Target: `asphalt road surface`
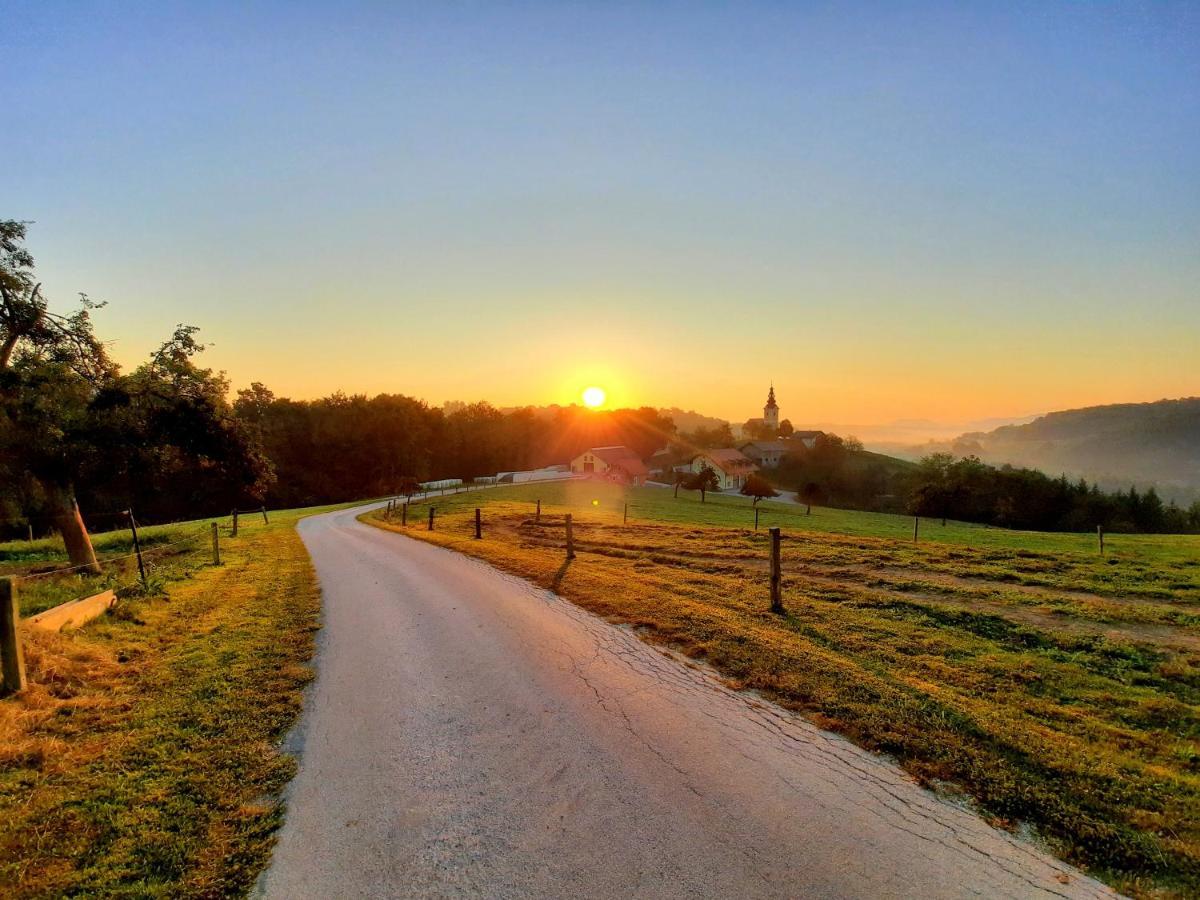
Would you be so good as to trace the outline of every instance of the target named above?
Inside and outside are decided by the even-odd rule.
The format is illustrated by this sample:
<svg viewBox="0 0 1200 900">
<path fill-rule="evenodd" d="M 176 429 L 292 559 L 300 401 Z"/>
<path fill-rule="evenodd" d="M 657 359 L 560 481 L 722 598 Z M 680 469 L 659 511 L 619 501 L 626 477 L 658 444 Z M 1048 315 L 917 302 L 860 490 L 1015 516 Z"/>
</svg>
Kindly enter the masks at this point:
<svg viewBox="0 0 1200 900">
<path fill-rule="evenodd" d="M 1093 880 L 915 785 L 894 765 L 753 696 L 726 689 L 711 672 L 669 654 L 549 593 L 464 556 L 355 522 L 356 509 L 306 519 L 298 526 L 323 583 L 324 611 L 315 682 L 292 742 L 301 764 L 288 793 L 285 826 L 259 891 L 272 898 L 385 897 L 965 897 L 1098 896 L 1108 891 Z"/>
</svg>

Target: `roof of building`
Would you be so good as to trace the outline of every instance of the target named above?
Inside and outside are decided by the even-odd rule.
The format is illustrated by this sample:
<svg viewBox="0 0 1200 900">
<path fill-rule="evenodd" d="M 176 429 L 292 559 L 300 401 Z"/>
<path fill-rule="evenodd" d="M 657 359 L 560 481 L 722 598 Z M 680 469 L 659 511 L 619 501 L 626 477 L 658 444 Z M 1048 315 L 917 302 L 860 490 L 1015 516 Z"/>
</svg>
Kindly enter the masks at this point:
<svg viewBox="0 0 1200 900">
<path fill-rule="evenodd" d="M 614 462 L 609 462 L 610 467 L 621 470 L 630 476 L 644 476 L 649 474 L 649 470 L 641 460 L 634 456 L 620 459 Z"/>
<path fill-rule="evenodd" d="M 792 439 L 812 439 L 824 435 L 825 432 L 818 430 L 809 430 L 801 431 L 797 430 L 789 437 Z"/>
<path fill-rule="evenodd" d="M 739 447 L 743 452 L 748 448 L 754 448 L 755 452 L 764 453 L 776 452 L 781 453 L 786 452 L 787 446 L 781 441 L 776 440 L 774 441 L 747 441 L 740 444 Z"/>
<path fill-rule="evenodd" d="M 696 455 L 693 459 L 705 457 L 713 462 L 723 471 L 730 472 L 748 468 L 755 468 L 755 463 L 734 447 L 708 450 Z"/>
<path fill-rule="evenodd" d="M 582 452 L 592 454 L 610 465 L 631 460 L 641 462 L 639 455 L 629 448 L 622 445 L 589 448 Z"/>
</svg>

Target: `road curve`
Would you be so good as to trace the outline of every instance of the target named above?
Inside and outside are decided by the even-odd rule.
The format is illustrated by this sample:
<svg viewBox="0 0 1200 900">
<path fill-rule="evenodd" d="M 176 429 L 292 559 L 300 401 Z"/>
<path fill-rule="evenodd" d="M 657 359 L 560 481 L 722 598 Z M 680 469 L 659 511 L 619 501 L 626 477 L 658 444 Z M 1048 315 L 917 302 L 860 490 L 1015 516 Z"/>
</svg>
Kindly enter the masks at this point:
<svg viewBox="0 0 1200 900">
<path fill-rule="evenodd" d="M 321 580 L 325 606 L 315 680 L 293 740 L 301 765 L 288 791 L 285 824 L 259 892 L 270 898 L 345 897 L 958 897 L 1103 896 L 1106 887 L 913 784 L 896 766 L 767 703 L 726 688 L 710 672 L 671 655 L 549 593 L 473 559 L 354 521 L 361 508 L 306 519 L 298 526 Z"/>
</svg>

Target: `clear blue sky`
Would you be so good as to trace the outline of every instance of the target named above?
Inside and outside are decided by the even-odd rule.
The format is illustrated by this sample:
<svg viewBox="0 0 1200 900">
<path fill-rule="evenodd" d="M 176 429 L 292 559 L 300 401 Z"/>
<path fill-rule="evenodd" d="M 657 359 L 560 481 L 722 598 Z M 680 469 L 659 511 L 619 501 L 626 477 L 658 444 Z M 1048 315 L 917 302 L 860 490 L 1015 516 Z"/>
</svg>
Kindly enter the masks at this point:
<svg viewBox="0 0 1200 900">
<path fill-rule="evenodd" d="M 488 398 L 501 404 L 571 400 L 586 381 L 603 382 L 617 402 L 688 406 L 739 419 L 755 414 L 769 377 L 795 421 L 1001 416 L 1078 405 L 1200 393 L 1200 4 L 626 4 L 4 3 L 0 47 L 5 63 L 0 216 L 34 220 L 29 240 L 48 288 L 61 304 L 81 290 L 112 302 L 99 321 L 122 361 L 136 362 L 180 320 L 198 324 L 237 387 L 259 379 L 283 395 L 395 390 L 432 400 Z M 453 340 L 419 337 L 450 328 Z"/>
</svg>

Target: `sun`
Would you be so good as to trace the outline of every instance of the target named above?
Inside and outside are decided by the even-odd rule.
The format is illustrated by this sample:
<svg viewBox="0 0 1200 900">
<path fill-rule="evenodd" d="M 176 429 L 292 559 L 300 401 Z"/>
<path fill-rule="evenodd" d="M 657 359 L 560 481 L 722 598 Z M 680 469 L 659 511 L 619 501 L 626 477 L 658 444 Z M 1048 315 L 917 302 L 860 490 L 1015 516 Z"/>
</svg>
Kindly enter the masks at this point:
<svg viewBox="0 0 1200 900">
<path fill-rule="evenodd" d="M 582 393 L 582 399 L 585 406 L 592 409 L 596 409 L 602 406 L 606 400 L 606 393 L 602 388 L 595 386 L 589 386 Z"/>
</svg>

